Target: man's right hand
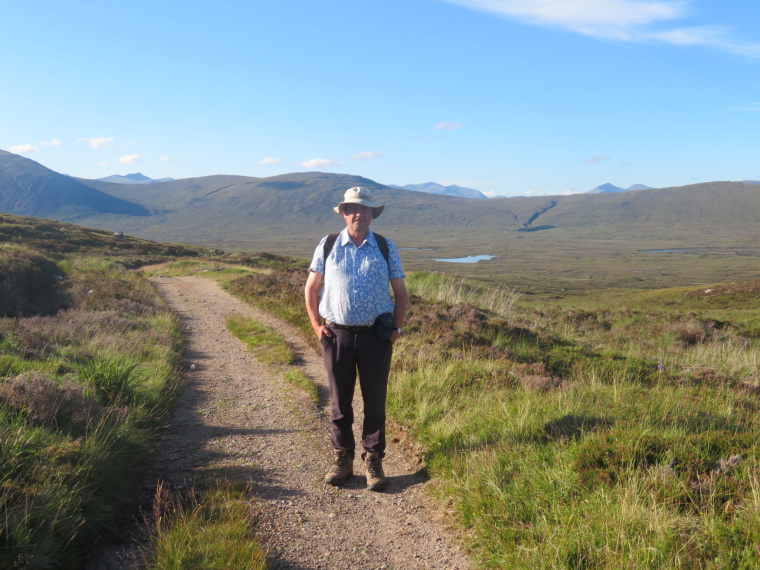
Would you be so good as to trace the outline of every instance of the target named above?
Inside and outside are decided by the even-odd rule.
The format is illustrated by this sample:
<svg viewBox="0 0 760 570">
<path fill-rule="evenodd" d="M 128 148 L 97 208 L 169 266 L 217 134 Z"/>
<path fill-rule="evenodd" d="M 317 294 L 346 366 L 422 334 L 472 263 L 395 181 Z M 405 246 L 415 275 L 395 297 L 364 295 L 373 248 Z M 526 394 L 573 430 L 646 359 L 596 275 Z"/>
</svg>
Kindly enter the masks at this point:
<svg viewBox="0 0 760 570">
<path fill-rule="evenodd" d="M 317 329 L 315 331 L 319 340 L 320 342 L 323 336 L 329 338 L 332 336 L 332 333 L 328 327 L 324 325 L 322 325 Z"/>
</svg>

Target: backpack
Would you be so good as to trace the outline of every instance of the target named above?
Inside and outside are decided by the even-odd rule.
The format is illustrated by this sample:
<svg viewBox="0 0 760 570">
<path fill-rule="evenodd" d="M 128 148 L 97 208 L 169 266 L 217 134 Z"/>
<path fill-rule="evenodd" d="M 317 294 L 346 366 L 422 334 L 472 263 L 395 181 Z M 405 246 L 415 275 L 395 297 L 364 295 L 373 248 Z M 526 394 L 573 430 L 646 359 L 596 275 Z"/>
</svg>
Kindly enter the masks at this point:
<svg viewBox="0 0 760 570">
<path fill-rule="evenodd" d="M 388 265 L 389 274 L 390 274 L 389 247 L 386 238 L 379 234 L 372 232 L 375 238 L 379 248 Z M 329 234 L 323 246 L 323 258 L 326 264 L 329 255 L 333 248 L 339 234 L 335 233 L 333 234 Z"/>
</svg>

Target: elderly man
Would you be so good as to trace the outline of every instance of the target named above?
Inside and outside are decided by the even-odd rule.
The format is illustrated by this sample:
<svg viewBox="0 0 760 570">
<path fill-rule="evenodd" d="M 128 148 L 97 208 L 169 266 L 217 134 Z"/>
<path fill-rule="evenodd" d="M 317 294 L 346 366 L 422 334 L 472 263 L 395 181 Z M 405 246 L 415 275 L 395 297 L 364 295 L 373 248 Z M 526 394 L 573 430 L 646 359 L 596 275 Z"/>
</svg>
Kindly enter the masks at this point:
<svg viewBox="0 0 760 570">
<path fill-rule="evenodd" d="M 312 327 L 321 344 L 331 397 L 331 438 L 336 461 L 325 477 L 325 483 L 340 485 L 353 475 L 355 444 L 352 426 L 354 419 L 352 404 L 358 371 L 364 406 L 364 420 L 362 430 L 362 456 L 365 466 L 368 489 L 378 491 L 384 488 L 386 480 L 382 467 L 385 450 L 385 406 L 393 343 L 399 338 L 408 302 L 403 270 L 396 246 L 391 242 L 369 230 L 370 223 L 382 213 L 384 205 L 376 203 L 366 188 L 354 187 L 345 192 L 344 199 L 334 210 L 345 218 L 346 228 L 339 234 L 333 234 L 322 239 L 315 251 L 305 289 L 305 301 Z M 319 292 L 324 282 L 324 288 L 320 301 Z"/>
</svg>

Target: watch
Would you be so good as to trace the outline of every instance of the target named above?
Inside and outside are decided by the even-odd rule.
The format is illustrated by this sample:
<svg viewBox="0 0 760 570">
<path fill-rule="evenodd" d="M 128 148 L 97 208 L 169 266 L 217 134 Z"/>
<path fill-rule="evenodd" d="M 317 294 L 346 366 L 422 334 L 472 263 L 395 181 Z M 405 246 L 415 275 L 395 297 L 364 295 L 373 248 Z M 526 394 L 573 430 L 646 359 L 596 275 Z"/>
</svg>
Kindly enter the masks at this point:
<svg viewBox="0 0 760 570">
<path fill-rule="evenodd" d="M 395 328 L 395 329 L 398 333 L 399 335 L 403 335 L 403 329 L 399 327 Z"/>
</svg>

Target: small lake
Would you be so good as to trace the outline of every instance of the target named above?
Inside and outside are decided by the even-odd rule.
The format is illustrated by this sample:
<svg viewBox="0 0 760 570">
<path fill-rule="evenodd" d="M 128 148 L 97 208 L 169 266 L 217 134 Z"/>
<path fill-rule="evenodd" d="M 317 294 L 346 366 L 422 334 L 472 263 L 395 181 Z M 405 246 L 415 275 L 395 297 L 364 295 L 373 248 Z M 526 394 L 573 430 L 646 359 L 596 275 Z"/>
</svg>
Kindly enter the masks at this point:
<svg viewBox="0 0 760 570">
<path fill-rule="evenodd" d="M 493 255 L 478 255 L 474 256 L 470 256 L 458 258 L 443 258 L 434 259 L 432 260 L 442 262 L 461 263 L 476 263 L 480 261 L 487 261 L 497 256 Z"/>
<path fill-rule="evenodd" d="M 646 253 L 715 253 L 709 249 L 703 248 L 672 248 L 670 249 L 660 249 L 642 250 Z"/>
</svg>

